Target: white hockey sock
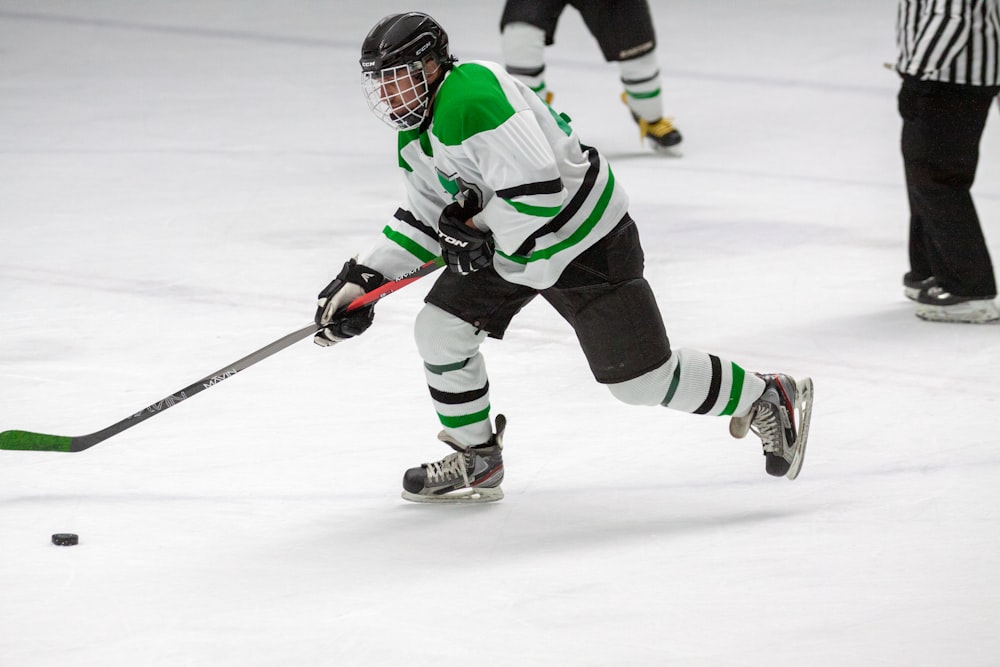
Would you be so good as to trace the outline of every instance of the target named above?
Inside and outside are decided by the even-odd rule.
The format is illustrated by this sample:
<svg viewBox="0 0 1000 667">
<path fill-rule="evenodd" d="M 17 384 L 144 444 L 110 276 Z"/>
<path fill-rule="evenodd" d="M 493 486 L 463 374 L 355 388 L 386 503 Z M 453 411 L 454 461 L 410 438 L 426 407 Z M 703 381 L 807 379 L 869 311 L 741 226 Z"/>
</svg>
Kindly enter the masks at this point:
<svg viewBox="0 0 1000 667">
<path fill-rule="evenodd" d="M 652 122 L 660 119 L 663 115 L 660 74 L 655 50 L 638 58 L 619 62 L 622 83 L 626 94 L 626 102 L 630 109 L 644 120 Z"/>
<path fill-rule="evenodd" d="M 677 364 L 673 371 L 669 386 L 661 404 L 669 408 L 691 413 L 724 416 L 745 414 L 764 391 L 765 383 L 759 377 L 728 360 L 696 350 L 684 349 L 676 351 Z"/>
<path fill-rule="evenodd" d="M 470 446 L 486 443 L 491 436 L 489 385 L 484 359 L 478 349 L 486 333 L 428 303 L 418 315 L 415 325 L 415 336 L 420 355 L 424 361 L 424 371 L 433 404 L 444 430 L 458 442 Z"/>
<path fill-rule="evenodd" d="M 688 413 L 717 415 L 744 415 L 764 390 L 764 382 L 754 374 L 746 372 L 735 363 L 697 350 L 676 349 L 669 360 L 661 366 L 637 378 L 625 382 L 607 385 L 616 398 L 630 405 L 661 405 Z"/>
<path fill-rule="evenodd" d="M 548 90 L 544 79 L 545 65 L 544 55 L 545 41 L 545 31 L 527 23 L 512 23 L 505 26 L 501 39 L 504 62 L 508 72 L 531 88 L 542 99 L 547 101 Z"/>
</svg>

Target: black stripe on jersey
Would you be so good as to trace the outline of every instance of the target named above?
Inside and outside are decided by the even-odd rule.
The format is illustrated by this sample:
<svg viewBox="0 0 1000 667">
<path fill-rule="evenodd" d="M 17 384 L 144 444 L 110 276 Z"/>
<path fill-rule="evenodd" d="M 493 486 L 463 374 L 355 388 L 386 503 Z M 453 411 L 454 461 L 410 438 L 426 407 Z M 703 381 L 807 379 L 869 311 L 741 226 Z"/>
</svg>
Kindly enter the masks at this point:
<svg viewBox="0 0 1000 667">
<path fill-rule="evenodd" d="M 540 194 L 555 194 L 561 192 L 563 188 L 563 184 L 561 178 L 557 178 L 549 181 L 530 183 L 503 189 L 496 191 L 496 195 L 504 199 L 512 199 L 516 197 Z"/>
<path fill-rule="evenodd" d="M 992 27 L 992 32 L 994 39 L 988 40 L 985 48 L 988 55 L 985 59 L 987 76 L 983 81 L 988 84 L 1000 83 L 1000 16 L 991 16 L 988 21 Z"/>
<path fill-rule="evenodd" d="M 979 86 L 993 86 L 1000 85 L 998 52 L 1000 48 L 1000 20 L 994 0 L 901 0 L 897 16 L 896 36 L 899 49 L 898 69 L 917 78 Z"/>
<path fill-rule="evenodd" d="M 579 188 L 568 204 L 554 217 L 550 221 L 534 232 L 518 247 L 514 254 L 522 256 L 528 256 L 533 248 L 537 239 L 546 234 L 557 231 L 569 221 L 579 210 L 594 187 L 600 171 L 600 159 L 597 150 L 592 147 L 581 145 L 581 148 L 586 152 L 590 165 Z"/>
<path fill-rule="evenodd" d="M 480 399 L 488 393 L 489 389 L 488 381 L 482 388 L 459 393 L 444 392 L 433 387 L 428 386 L 432 399 L 439 403 L 450 405 L 455 405 L 467 403 Z"/>
<path fill-rule="evenodd" d="M 949 68 L 952 80 L 957 76 L 958 59 L 956 56 L 956 47 L 958 51 L 965 47 L 966 37 L 959 25 L 951 24 L 947 24 L 951 31 L 944 54 L 945 59 L 951 60 L 951 64 Z M 945 34 L 943 27 L 939 32 L 939 36 Z M 957 48 L 958 43 L 964 44 Z M 928 56 L 931 54 L 929 50 Z"/>
<path fill-rule="evenodd" d="M 722 379 L 721 362 L 718 356 L 713 355 L 709 355 L 711 364 L 712 374 L 708 395 L 703 403 L 694 412 L 694 414 L 706 414 L 715 404 L 718 398 L 721 386 Z"/>
<path fill-rule="evenodd" d="M 438 237 L 436 233 L 432 228 L 418 220 L 410 211 L 398 208 L 394 215 L 395 218 L 411 226 L 417 230 L 427 235 L 438 242 Z"/>
<path fill-rule="evenodd" d="M 522 67 L 506 66 L 506 71 L 512 75 L 533 77 L 541 75 L 545 71 L 545 67 L 543 64 L 541 67 L 535 68 L 526 68 Z"/>
</svg>

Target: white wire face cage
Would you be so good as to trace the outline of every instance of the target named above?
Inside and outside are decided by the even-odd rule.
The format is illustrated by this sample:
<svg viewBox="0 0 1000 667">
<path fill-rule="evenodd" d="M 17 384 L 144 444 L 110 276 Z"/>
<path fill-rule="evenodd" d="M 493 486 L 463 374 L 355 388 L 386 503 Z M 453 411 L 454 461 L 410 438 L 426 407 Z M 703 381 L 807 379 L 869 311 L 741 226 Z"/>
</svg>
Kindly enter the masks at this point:
<svg viewBox="0 0 1000 667">
<path fill-rule="evenodd" d="M 396 130 L 408 130 L 419 126 L 423 120 L 427 107 L 428 87 L 422 63 L 416 62 L 408 64 L 385 68 L 377 72 L 363 72 L 363 89 L 369 108 L 375 116 Z"/>
</svg>

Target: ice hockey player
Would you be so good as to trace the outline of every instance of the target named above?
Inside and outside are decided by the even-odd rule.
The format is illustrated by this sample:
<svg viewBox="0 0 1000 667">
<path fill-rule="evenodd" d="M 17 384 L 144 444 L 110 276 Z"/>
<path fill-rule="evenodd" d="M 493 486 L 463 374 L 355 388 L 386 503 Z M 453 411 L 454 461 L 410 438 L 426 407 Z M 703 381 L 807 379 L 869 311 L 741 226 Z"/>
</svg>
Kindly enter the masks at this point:
<svg viewBox="0 0 1000 667">
<path fill-rule="evenodd" d="M 432 401 L 444 429 L 438 437 L 455 451 L 438 461 L 405 471 L 403 498 L 419 502 L 481 502 L 501 499 L 503 415 L 491 425 L 489 383 L 480 345 L 487 337 L 502 338 L 510 320 L 539 293 L 574 329 L 595 379 L 625 404 L 663 406 L 695 414 L 731 416 L 730 433 L 739 439 L 752 429 L 762 439 L 767 473 L 794 479 L 802 466 L 812 402 L 812 382 L 782 374 L 753 375 L 729 360 L 690 349 L 671 350 L 658 307 L 643 273 L 643 256 L 636 225 L 627 212 L 627 196 L 599 151 L 583 144 L 568 123 L 496 62 L 459 62 L 450 54 L 445 30 L 427 14 L 413 12 L 386 16 L 365 37 L 360 61 L 365 95 L 373 113 L 398 132 L 398 161 L 408 196 L 370 251 L 345 263 L 337 277 L 318 295 L 316 343 L 327 346 L 364 332 L 373 321 L 373 307 L 342 313 L 343 307 L 355 298 L 441 254 L 448 268 L 431 287 L 415 323 L 415 335 Z"/>
<path fill-rule="evenodd" d="M 547 103 L 552 103 L 553 97 L 545 82 L 545 47 L 554 44 L 557 23 L 566 6 L 570 5 L 579 11 L 587 28 L 596 40 L 606 61 L 618 63 L 623 89 L 622 100 L 628 107 L 640 131 L 640 138 L 656 152 L 679 156 L 678 147 L 682 140 L 681 134 L 663 114 L 661 80 L 656 50 L 656 37 L 649 5 L 646 0 L 506 0 L 500 23 L 503 55 L 507 71 L 526 84 Z"/>
</svg>

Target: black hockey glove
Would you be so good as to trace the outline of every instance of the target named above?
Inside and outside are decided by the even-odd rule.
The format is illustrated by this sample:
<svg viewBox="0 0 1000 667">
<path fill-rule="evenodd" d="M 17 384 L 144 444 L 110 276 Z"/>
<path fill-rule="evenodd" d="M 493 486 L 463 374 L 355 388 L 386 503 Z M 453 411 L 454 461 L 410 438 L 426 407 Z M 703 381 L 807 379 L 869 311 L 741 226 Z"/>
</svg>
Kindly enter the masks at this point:
<svg viewBox="0 0 1000 667">
<path fill-rule="evenodd" d="M 491 233 L 481 231 L 465 223 L 481 211 L 477 208 L 465 208 L 457 201 L 444 208 L 438 222 L 438 235 L 443 257 L 449 270 L 465 275 L 491 265 L 494 249 Z"/>
<path fill-rule="evenodd" d="M 381 286 L 385 281 L 384 276 L 379 272 L 359 264 L 353 258 L 346 262 L 337 277 L 319 293 L 315 321 L 321 328 L 314 337 L 314 343 L 323 346 L 330 346 L 362 333 L 371 325 L 374 317 L 374 303 L 348 313 L 340 312 L 356 298 Z"/>
</svg>

